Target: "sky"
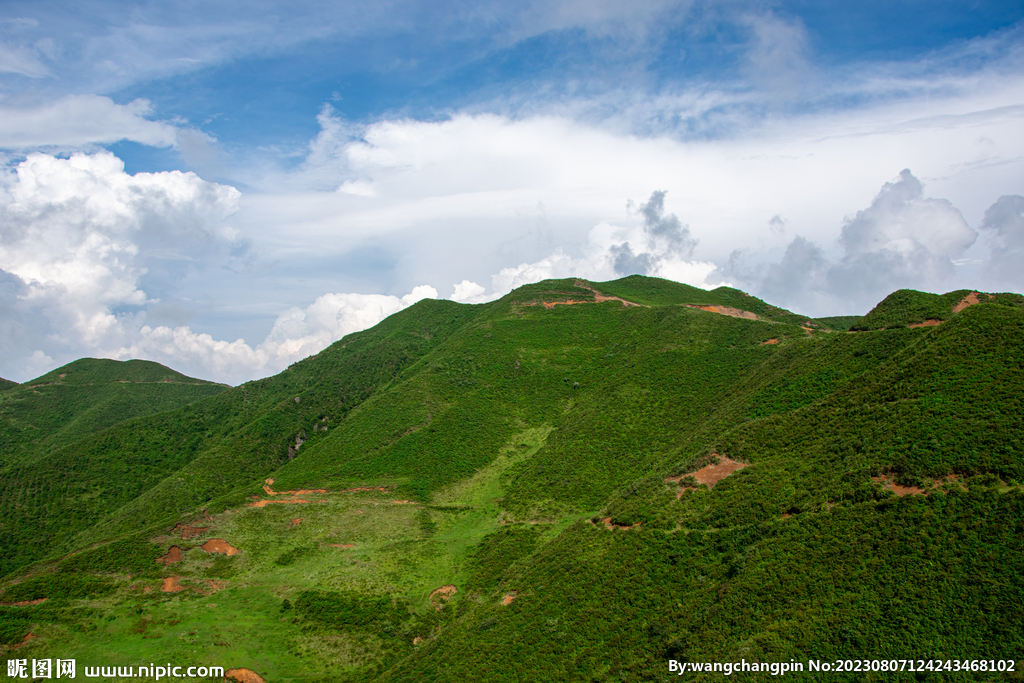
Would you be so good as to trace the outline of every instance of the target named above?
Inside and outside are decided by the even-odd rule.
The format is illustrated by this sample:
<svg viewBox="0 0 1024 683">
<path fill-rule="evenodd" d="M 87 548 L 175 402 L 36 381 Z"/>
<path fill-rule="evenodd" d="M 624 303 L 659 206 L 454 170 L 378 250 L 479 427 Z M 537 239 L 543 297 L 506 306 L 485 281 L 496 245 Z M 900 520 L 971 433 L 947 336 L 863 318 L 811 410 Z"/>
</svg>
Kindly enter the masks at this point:
<svg viewBox="0 0 1024 683">
<path fill-rule="evenodd" d="M 894 289 L 1024 291 L 1024 56 L 1024 4 L 1004 1 L 632 0 L 297 2 L 136 2 L 4 0 L 0 13 L 0 377 L 23 382 L 80 357 L 151 359 L 193 376 L 233 384 L 271 374 L 426 297 L 480 304 L 541 278 L 576 276 L 600 282 L 639 272 L 706 288 L 730 285 L 810 317 L 864 314 Z"/>
</svg>

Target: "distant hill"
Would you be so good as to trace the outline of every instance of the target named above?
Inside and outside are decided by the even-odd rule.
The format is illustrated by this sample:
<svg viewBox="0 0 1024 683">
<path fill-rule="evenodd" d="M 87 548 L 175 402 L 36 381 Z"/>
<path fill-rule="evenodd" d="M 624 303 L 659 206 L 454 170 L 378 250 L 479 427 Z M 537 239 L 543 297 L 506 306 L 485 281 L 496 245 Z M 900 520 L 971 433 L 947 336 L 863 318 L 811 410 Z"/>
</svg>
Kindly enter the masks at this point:
<svg viewBox="0 0 1024 683">
<path fill-rule="evenodd" d="M 859 331 L 890 329 L 899 327 L 935 325 L 947 320 L 964 309 L 982 302 L 1003 306 L 1019 307 L 1024 306 L 1024 296 L 1011 293 L 990 294 L 966 290 L 958 290 L 941 295 L 909 290 L 898 290 L 887 297 L 866 315 L 849 326 L 850 330 Z"/>
<path fill-rule="evenodd" d="M 18 383 L 6 379 L 0 378 L 0 392 L 13 388 L 18 386 Z"/>
<path fill-rule="evenodd" d="M 573 279 L 537 282 L 481 306 L 426 299 L 270 378 L 241 385 L 172 410 L 128 419 L 79 437 L 56 429 L 49 448 L 0 471 L 0 545 L 7 577 L 0 585 L 0 642 L 19 643 L 18 656 L 39 659 L 65 653 L 111 666 L 143 661 L 194 661 L 250 670 L 267 681 L 645 681 L 665 678 L 668 662 L 798 662 L 849 659 L 1009 660 L 1024 669 L 1024 369 L 1024 310 L 1017 295 L 976 295 L 978 302 L 958 307 L 971 290 L 943 295 L 896 292 L 867 316 L 808 319 L 726 287 L 709 292 L 654 278 L 634 276 L 603 284 Z M 921 315 L 946 315 L 941 324 L 911 327 Z M 991 680 L 990 672 L 966 672 L 956 680 Z M 745 680 L 773 680 L 769 674 L 743 673 Z M 685 680 L 718 680 L 719 671 Z"/>
<path fill-rule="evenodd" d="M 0 463 L 8 463 L 14 454 L 52 447 L 102 430 L 122 420 L 176 408 L 201 398 L 223 392 L 227 386 L 185 376 L 157 363 L 141 360 L 120 361 L 95 359 L 80 359 L 21 385 L 8 388 L 0 400 Z"/>
</svg>

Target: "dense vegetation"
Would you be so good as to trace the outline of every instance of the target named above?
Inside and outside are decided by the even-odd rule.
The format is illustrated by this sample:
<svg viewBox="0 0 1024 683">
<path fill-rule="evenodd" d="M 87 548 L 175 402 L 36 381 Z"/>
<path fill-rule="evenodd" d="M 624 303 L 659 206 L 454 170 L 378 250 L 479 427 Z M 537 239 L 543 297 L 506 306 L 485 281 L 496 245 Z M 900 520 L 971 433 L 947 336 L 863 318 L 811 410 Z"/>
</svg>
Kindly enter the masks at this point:
<svg viewBox="0 0 1024 683">
<path fill-rule="evenodd" d="M 546 281 L 482 306 L 424 301 L 268 379 L 246 384 L 168 411 L 139 416 L 75 437 L 54 417 L 52 447 L 42 459 L 9 449 L 4 495 L 5 603 L 48 598 L 38 605 L 0 606 L 0 636 L 11 644 L 34 632 L 21 657 L 60 652 L 110 664 L 202 655 L 211 663 L 252 668 L 268 680 L 393 681 L 640 681 L 668 679 L 667 659 L 693 662 L 926 657 L 1019 660 L 1024 647 L 1024 297 L 977 294 L 978 304 L 957 307 L 971 290 L 941 295 L 897 291 L 865 317 L 807 319 L 726 287 L 709 292 L 662 280 L 634 276 L 614 282 Z M 733 460 L 743 466 L 708 486 L 697 476 Z M 200 545 L 223 538 L 242 552 L 213 556 Z M 831 680 L 890 680 L 890 673 Z M 955 680 L 990 680 L 983 674 L 959 673 Z"/>
</svg>

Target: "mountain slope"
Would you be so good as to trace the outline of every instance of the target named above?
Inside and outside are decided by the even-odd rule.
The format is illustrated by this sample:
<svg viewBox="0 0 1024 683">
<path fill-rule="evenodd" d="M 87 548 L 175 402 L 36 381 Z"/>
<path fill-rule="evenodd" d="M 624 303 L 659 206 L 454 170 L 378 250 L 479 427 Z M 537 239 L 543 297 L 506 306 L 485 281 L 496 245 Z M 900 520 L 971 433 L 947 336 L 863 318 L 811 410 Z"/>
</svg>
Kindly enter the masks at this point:
<svg viewBox="0 0 1024 683">
<path fill-rule="evenodd" d="M 372 330 L 352 335 L 317 356 L 298 363 L 276 377 L 255 381 L 224 391 L 218 384 L 215 395 L 175 410 L 124 421 L 81 438 L 60 439 L 64 432 L 55 431 L 41 455 L 29 457 L 15 448 L 3 451 L 8 464 L 0 474 L 0 571 L 6 573 L 29 562 L 73 547 L 76 533 L 91 530 L 79 543 L 110 538 L 176 518 L 181 513 L 266 475 L 295 455 L 299 441 L 315 441 L 336 421 L 434 345 L 474 309 L 448 302 L 424 301 L 411 314 L 393 316 Z M 83 372 L 77 385 L 90 390 L 96 385 Z M 56 425 L 63 425 L 61 411 L 43 413 Z M 64 390 L 63 384 L 43 385 L 26 391 Z M 109 368 L 104 361 L 78 361 L 90 368 Z M 41 539 L 45 543 L 26 543 L 29 538 Z M 40 380 L 54 380 L 54 372 Z"/>
<path fill-rule="evenodd" d="M 40 562 L 4 584 L 3 602 L 49 598 L 40 605 L 0 608 L 9 643 L 35 633 L 18 656 L 40 657 L 56 652 L 107 665 L 179 659 L 253 669 L 266 680 L 392 681 L 521 680 L 659 680 L 668 660 L 762 662 L 859 657 L 1016 658 L 1024 644 L 1024 507 L 1021 441 L 1024 310 L 992 301 L 964 308 L 938 326 L 841 333 L 725 287 L 708 293 L 653 278 L 633 277 L 610 283 L 565 280 L 537 283 L 484 306 L 425 301 L 267 380 L 251 383 L 179 409 L 119 424 L 55 453 L 74 481 L 107 478 L 91 505 L 63 508 L 84 521 L 67 532 L 49 531 L 66 556 Z M 9 518 L 53 495 L 30 498 L 23 483 L 0 499 Z M 148 476 L 140 492 L 128 491 L 118 468 Z M 983 674 L 960 673 L 956 680 L 987 680 Z M 12 537 L 27 558 L 27 535 Z"/>
</svg>

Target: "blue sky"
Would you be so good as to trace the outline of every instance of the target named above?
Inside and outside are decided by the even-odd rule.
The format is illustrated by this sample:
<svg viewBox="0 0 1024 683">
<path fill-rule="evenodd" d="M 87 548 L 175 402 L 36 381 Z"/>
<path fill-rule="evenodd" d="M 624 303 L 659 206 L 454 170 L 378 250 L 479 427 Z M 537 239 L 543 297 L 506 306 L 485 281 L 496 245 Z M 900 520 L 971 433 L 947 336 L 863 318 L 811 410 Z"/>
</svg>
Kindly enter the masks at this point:
<svg viewBox="0 0 1024 683">
<path fill-rule="evenodd" d="M 427 295 L 482 302 L 533 279 L 574 275 L 605 280 L 637 270 L 706 287 L 727 283 L 812 316 L 864 312 L 893 288 L 1024 290 L 1011 262 L 1024 252 L 1024 125 L 1024 7 L 1018 2 L 563 2 L 205 3 L 7 2 L 0 6 L 0 210 L 0 340 L 9 351 L 0 362 L 0 375 L 21 381 L 82 355 L 151 358 L 203 377 L 236 382 L 270 373 Z"/>
</svg>

